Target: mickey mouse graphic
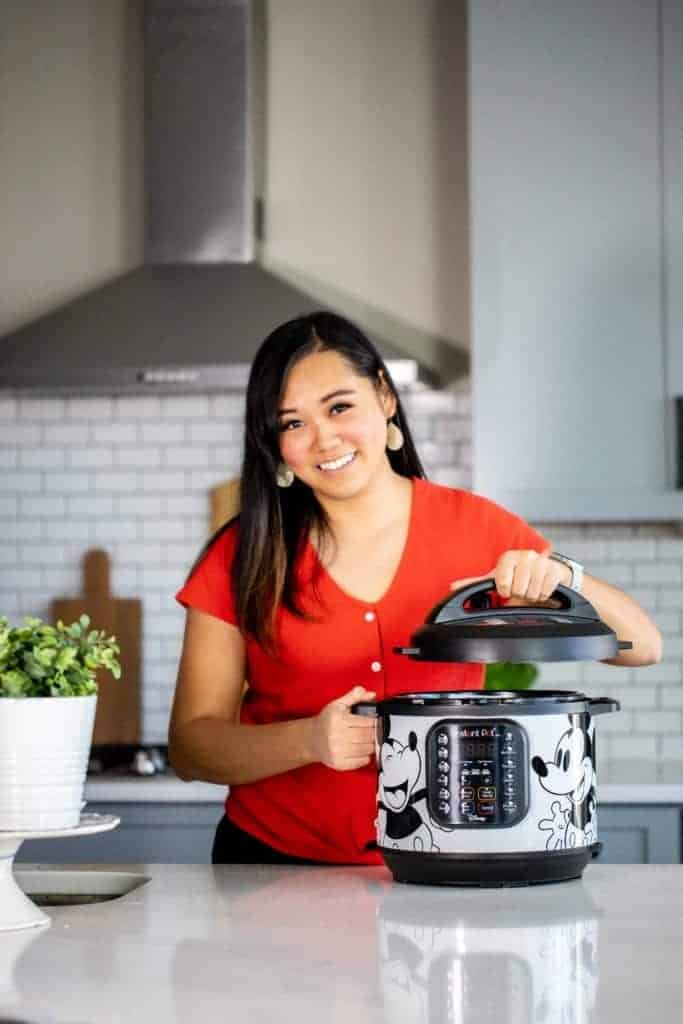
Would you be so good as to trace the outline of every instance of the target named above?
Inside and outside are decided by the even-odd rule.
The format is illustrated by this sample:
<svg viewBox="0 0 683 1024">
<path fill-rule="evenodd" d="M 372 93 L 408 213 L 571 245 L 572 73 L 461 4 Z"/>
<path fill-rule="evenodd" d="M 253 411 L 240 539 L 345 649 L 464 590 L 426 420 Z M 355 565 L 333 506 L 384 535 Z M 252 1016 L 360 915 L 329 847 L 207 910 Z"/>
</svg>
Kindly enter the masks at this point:
<svg viewBox="0 0 683 1024">
<path fill-rule="evenodd" d="M 594 740 L 589 733 L 590 723 L 589 715 L 584 726 L 577 725 L 569 715 L 570 727 L 560 738 L 557 744 L 553 760 L 547 762 L 537 755 L 532 759 L 531 764 L 539 779 L 541 786 L 549 793 L 564 797 L 564 801 L 554 801 L 551 806 L 553 818 L 539 820 L 539 830 L 550 832 L 546 844 L 547 849 L 567 849 L 591 844 L 594 840 L 594 821 L 596 805 L 594 783 L 595 774 L 594 761 Z"/>
<path fill-rule="evenodd" d="M 427 791 L 425 787 L 415 789 L 421 773 L 422 760 L 417 747 L 417 735 L 411 730 L 407 746 L 389 736 L 390 726 L 388 716 L 383 719 L 383 739 L 378 754 L 378 818 L 377 822 L 378 846 L 405 850 L 408 842 L 412 838 L 412 849 L 417 852 L 438 852 L 438 848 L 434 843 L 431 830 L 415 806 L 421 801 L 426 801 Z"/>
</svg>

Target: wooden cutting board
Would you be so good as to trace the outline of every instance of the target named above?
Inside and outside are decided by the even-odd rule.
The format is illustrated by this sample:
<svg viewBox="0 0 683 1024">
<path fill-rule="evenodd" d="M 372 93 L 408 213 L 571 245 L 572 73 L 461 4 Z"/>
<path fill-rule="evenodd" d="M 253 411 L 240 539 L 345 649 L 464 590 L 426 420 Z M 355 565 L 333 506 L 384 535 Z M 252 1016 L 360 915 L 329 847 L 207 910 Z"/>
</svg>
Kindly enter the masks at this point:
<svg viewBox="0 0 683 1024">
<path fill-rule="evenodd" d="M 100 670 L 97 675 L 99 689 L 94 729 L 93 743 L 139 743 L 141 730 L 141 662 L 142 602 L 138 599 L 116 599 L 110 593 L 110 562 L 108 552 L 98 549 L 90 549 L 83 556 L 83 593 L 81 597 L 55 599 L 51 605 L 51 617 L 54 624 L 60 619 L 68 625 L 85 613 L 90 617 L 91 627 L 115 636 L 121 651 L 119 658 L 122 670 L 121 679 L 115 680 L 107 670 Z"/>
<path fill-rule="evenodd" d="M 212 534 L 221 526 L 239 513 L 240 503 L 240 478 L 234 478 L 216 486 L 210 490 L 211 532 Z"/>
</svg>

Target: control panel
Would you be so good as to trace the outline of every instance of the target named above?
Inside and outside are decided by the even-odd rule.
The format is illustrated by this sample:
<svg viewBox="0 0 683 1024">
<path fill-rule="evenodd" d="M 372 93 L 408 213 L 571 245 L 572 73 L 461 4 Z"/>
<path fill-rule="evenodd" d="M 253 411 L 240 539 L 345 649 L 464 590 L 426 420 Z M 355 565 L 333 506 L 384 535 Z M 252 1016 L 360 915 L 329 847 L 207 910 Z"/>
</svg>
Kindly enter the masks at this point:
<svg viewBox="0 0 683 1024">
<path fill-rule="evenodd" d="M 512 826 L 523 819 L 528 809 L 528 743 L 525 731 L 513 721 L 497 720 L 441 721 L 431 728 L 427 736 L 426 747 L 428 804 L 430 815 L 442 828 Z"/>
</svg>

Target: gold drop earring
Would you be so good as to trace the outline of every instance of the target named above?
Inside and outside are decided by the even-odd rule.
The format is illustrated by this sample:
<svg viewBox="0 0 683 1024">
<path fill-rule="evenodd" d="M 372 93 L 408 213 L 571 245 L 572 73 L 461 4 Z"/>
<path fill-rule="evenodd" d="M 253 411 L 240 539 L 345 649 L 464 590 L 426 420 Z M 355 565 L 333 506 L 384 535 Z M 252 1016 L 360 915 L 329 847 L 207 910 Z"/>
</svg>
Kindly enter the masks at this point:
<svg viewBox="0 0 683 1024">
<path fill-rule="evenodd" d="M 279 462 L 276 473 L 276 482 L 278 487 L 285 488 L 290 487 L 294 480 L 294 472 L 283 462 Z"/>
<path fill-rule="evenodd" d="M 387 436 L 386 447 L 392 451 L 398 451 L 403 447 L 404 441 L 404 437 L 402 432 L 398 425 L 391 420 L 389 420 L 387 424 Z"/>
</svg>

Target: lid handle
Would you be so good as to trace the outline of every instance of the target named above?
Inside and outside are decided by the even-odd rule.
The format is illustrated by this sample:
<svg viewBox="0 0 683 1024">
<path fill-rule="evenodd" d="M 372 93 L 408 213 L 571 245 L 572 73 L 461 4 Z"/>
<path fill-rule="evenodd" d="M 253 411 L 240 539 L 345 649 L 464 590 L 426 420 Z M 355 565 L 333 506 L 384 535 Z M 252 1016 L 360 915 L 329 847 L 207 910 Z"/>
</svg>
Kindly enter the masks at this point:
<svg viewBox="0 0 683 1024">
<path fill-rule="evenodd" d="M 591 715 L 597 715 L 621 710 L 620 709 L 620 704 L 618 701 L 608 698 L 595 698 L 588 701 Z"/>
<path fill-rule="evenodd" d="M 491 607 L 466 610 L 463 605 L 469 600 L 477 601 L 495 589 L 495 578 L 487 578 L 467 585 L 454 592 L 433 608 L 426 621 L 431 624 L 450 622 L 474 617 L 489 616 L 492 612 Z M 599 619 L 598 614 L 591 604 L 573 589 L 559 584 L 551 597 L 560 601 L 563 610 L 579 615 L 584 618 Z M 496 616 L 517 615 L 521 613 L 523 606 L 503 607 L 492 610 Z M 534 613 L 541 616 L 546 615 L 551 618 L 558 610 L 535 606 L 529 606 L 534 608 Z"/>
</svg>

